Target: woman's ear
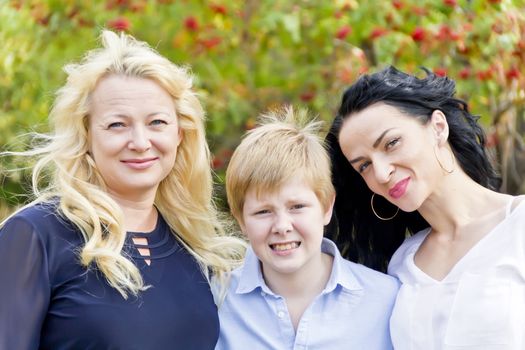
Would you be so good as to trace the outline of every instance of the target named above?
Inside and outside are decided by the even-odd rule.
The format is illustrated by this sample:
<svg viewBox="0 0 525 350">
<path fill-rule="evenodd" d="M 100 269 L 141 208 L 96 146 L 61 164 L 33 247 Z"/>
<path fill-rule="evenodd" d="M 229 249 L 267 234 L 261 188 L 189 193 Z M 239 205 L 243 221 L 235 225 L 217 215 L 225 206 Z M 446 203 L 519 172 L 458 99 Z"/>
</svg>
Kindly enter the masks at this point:
<svg viewBox="0 0 525 350">
<path fill-rule="evenodd" d="M 430 123 L 433 131 L 436 137 L 437 145 L 442 146 L 448 141 L 449 131 L 448 123 L 445 115 L 442 111 L 438 110 L 434 110 L 431 116 Z"/>
</svg>

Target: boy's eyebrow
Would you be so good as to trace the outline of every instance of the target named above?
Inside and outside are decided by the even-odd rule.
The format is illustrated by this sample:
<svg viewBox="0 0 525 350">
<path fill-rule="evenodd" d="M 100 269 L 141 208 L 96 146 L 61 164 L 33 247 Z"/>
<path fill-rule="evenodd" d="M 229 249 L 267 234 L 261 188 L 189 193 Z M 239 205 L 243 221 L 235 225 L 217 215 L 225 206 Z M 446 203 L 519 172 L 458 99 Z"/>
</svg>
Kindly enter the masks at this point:
<svg viewBox="0 0 525 350">
<path fill-rule="evenodd" d="M 394 128 L 388 128 L 390 129 L 386 129 L 376 140 L 372 145 L 374 149 L 378 147 L 384 137 L 389 131 L 393 129 Z M 362 156 L 356 158 L 348 161 L 350 162 L 348 163 L 352 164 L 360 161 L 364 159 L 364 157 L 360 157 Z"/>
</svg>

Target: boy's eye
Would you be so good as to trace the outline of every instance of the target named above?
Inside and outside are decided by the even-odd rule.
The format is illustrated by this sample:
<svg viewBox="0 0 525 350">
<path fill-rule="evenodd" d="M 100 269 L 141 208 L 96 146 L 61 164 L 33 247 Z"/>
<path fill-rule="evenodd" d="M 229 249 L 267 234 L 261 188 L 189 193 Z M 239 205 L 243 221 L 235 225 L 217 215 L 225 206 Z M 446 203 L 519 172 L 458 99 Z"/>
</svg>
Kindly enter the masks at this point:
<svg viewBox="0 0 525 350">
<path fill-rule="evenodd" d="M 126 125 L 122 122 L 113 122 L 109 124 L 107 128 L 109 129 L 116 128 L 124 127 Z"/>
<path fill-rule="evenodd" d="M 268 209 L 265 209 L 257 211 L 253 214 L 257 215 L 261 215 L 266 214 L 270 212 Z"/>
<path fill-rule="evenodd" d="M 292 205 L 291 209 L 295 209 L 295 210 L 304 208 L 305 207 L 307 206 L 304 204 L 294 204 L 296 205 Z"/>
<path fill-rule="evenodd" d="M 391 140 L 386 143 L 385 148 L 386 150 L 390 149 L 396 145 L 400 140 L 399 136 L 398 138 L 395 138 Z"/>
</svg>

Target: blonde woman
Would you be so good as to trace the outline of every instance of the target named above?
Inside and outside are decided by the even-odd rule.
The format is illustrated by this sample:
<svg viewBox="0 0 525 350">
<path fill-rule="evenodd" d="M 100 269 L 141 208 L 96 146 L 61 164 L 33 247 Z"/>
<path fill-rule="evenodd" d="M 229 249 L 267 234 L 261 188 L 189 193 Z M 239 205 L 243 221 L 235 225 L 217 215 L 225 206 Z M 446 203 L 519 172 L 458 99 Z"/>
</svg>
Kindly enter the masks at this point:
<svg viewBox="0 0 525 350">
<path fill-rule="evenodd" d="M 192 89 L 191 77 L 186 70 L 175 65 L 142 42 L 125 35 L 104 30 L 101 36 L 103 47 L 89 52 L 80 63 L 66 66 L 67 82 L 58 92 L 50 117 L 52 131 L 45 146 L 25 153 L 40 157 L 34 169 L 33 182 L 36 200 L 3 222 L 0 229 L 0 349 L 214 349 L 219 332 L 217 312 L 208 283 L 211 274 L 221 278 L 236 264 L 243 252 L 243 244 L 234 238 L 223 236 L 212 201 L 212 184 L 209 153 L 203 127 L 204 112 Z M 43 178 L 50 180 L 47 187 L 39 188 Z"/>
</svg>

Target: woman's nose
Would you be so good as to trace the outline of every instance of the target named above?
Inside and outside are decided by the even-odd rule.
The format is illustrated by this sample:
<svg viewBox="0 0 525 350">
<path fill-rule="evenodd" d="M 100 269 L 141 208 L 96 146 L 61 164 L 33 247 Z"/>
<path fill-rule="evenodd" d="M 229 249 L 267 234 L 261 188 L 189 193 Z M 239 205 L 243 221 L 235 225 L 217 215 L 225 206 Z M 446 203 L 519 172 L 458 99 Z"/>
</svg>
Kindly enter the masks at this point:
<svg viewBox="0 0 525 350">
<path fill-rule="evenodd" d="M 379 183 L 387 183 L 390 179 L 394 171 L 394 167 L 391 162 L 385 159 L 376 159 L 378 160 L 374 160 L 373 165 L 374 174 L 376 179 Z"/>
<path fill-rule="evenodd" d="M 143 152 L 149 149 L 151 146 L 150 136 L 147 130 L 143 127 L 138 126 L 133 128 L 131 131 L 131 135 L 129 144 L 129 148 L 138 152 Z"/>
</svg>

